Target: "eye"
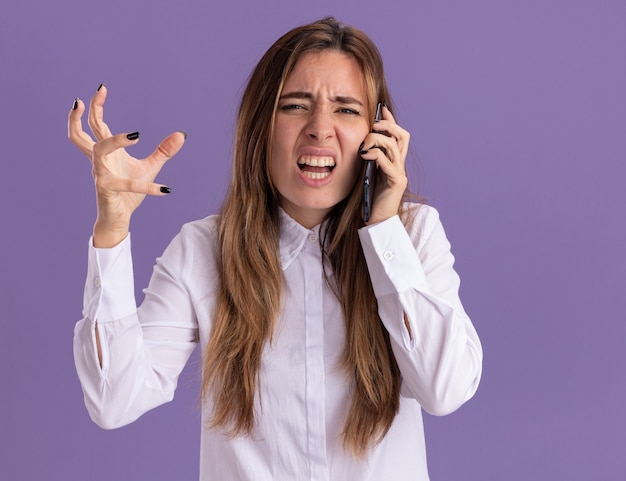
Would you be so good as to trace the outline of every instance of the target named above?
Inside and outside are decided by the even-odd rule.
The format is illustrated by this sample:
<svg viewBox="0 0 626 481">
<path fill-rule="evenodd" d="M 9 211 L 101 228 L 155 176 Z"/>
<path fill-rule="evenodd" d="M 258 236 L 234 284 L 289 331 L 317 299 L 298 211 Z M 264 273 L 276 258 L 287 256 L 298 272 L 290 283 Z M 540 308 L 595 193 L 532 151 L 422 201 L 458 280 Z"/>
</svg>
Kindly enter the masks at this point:
<svg viewBox="0 0 626 481">
<path fill-rule="evenodd" d="M 287 104 L 279 106 L 279 109 L 283 111 L 297 110 L 301 110 L 304 109 L 304 106 L 299 104 Z"/>
<path fill-rule="evenodd" d="M 339 109 L 339 112 L 351 115 L 360 115 L 360 112 L 354 109 L 346 107 Z"/>
</svg>

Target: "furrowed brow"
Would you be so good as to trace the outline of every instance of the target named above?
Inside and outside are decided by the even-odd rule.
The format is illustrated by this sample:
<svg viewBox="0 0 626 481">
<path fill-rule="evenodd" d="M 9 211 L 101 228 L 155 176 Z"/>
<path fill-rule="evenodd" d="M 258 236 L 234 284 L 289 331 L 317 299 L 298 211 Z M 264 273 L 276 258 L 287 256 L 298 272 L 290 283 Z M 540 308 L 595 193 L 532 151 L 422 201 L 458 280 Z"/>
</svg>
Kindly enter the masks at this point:
<svg viewBox="0 0 626 481">
<path fill-rule="evenodd" d="M 312 99 L 312 94 L 308 92 L 300 91 L 296 91 L 292 92 L 289 92 L 285 93 L 280 96 L 280 100 L 287 99 Z"/>
<path fill-rule="evenodd" d="M 357 99 L 353 97 L 347 96 L 337 96 L 330 99 L 334 102 L 344 104 L 359 105 L 357 106 L 363 107 L 363 106 L 362 102 Z"/>
<path fill-rule="evenodd" d="M 309 92 L 303 91 L 294 91 L 292 92 L 288 92 L 281 95 L 280 100 L 291 99 L 313 99 L 313 95 Z M 336 96 L 329 99 L 334 103 L 346 104 L 357 105 L 363 108 L 363 103 L 356 98 L 349 96 Z"/>
</svg>

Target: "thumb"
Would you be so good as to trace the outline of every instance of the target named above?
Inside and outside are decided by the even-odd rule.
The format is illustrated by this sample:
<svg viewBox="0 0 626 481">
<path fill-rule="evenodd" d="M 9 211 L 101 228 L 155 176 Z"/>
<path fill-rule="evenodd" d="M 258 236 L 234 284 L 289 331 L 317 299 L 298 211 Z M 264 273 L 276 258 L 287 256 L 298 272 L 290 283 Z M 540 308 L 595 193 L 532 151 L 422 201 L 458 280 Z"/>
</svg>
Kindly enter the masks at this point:
<svg viewBox="0 0 626 481">
<path fill-rule="evenodd" d="M 182 147 L 187 137 L 186 131 L 179 131 L 171 134 L 161 141 L 153 153 L 146 158 L 147 161 L 156 163 L 161 165 L 174 156 Z"/>
</svg>

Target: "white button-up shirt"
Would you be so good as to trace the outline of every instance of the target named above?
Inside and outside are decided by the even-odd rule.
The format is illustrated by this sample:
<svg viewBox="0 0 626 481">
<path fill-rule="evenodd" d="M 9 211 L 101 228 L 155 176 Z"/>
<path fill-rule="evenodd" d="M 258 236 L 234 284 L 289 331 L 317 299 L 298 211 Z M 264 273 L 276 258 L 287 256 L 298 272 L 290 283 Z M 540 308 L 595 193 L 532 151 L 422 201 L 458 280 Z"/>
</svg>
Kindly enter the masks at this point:
<svg viewBox="0 0 626 481">
<path fill-rule="evenodd" d="M 421 409 L 439 415 L 454 411 L 475 393 L 481 376 L 482 350 L 476 333 L 458 298 L 459 279 L 453 268 L 453 257 L 436 211 L 428 206 L 407 205 L 414 220 L 407 229 L 397 216 L 359 231 L 382 320 L 389 334 L 402 377 L 400 409 L 387 435 L 361 459 L 356 459 L 343 449 L 341 436 L 351 398 L 352 381 L 340 366 L 346 335 L 340 304 L 324 279 L 318 229 L 306 229 L 281 212 L 280 257 L 283 269 L 282 306 L 272 342 L 264 350 L 256 405 L 256 425 L 251 435 L 230 439 L 217 430 L 202 429 L 200 477 L 202 481 L 247 480 L 428 481 Z M 103 428 L 114 428 L 131 422 L 145 412 L 173 398 L 177 378 L 198 342 L 204 350 L 209 337 L 218 282 L 215 216 L 185 225 L 158 261 L 141 307 L 136 309 L 129 238 L 113 249 L 89 249 L 88 277 L 85 290 L 83 319 L 76 324 L 74 346 L 75 362 L 91 418 Z M 100 368 L 95 340 L 96 319 L 101 344 L 102 364 Z M 212 411 L 209 401 L 203 405 L 203 427 Z"/>
</svg>

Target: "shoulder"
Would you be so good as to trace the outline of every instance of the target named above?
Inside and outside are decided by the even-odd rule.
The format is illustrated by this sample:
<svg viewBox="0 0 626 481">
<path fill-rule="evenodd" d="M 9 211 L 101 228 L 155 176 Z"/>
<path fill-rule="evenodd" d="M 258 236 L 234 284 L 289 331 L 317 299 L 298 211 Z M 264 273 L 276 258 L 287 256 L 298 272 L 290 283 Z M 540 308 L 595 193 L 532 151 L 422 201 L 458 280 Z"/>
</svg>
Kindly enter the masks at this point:
<svg viewBox="0 0 626 481">
<path fill-rule="evenodd" d="M 179 258 L 180 262 L 188 263 L 192 263 L 200 257 L 214 257 L 217 251 L 218 225 L 218 216 L 213 215 L 187 223 L 182 226 L 180 231 L 172 240 L 166 251 L 169 254 Z"/>
<path fill-rule="evenodd" d="M 218 219 L 218 215 L 211 215 L 201 219 L 192 221 L 183 225 L 181 229 L 180 235 L 189 240 L 198 240 L 202 241 L 217 240 Z"/>
</svg>

